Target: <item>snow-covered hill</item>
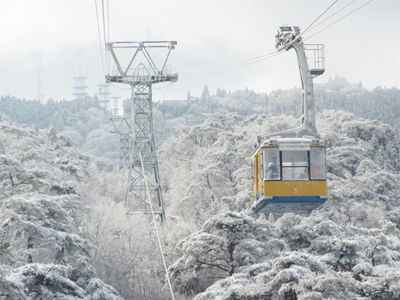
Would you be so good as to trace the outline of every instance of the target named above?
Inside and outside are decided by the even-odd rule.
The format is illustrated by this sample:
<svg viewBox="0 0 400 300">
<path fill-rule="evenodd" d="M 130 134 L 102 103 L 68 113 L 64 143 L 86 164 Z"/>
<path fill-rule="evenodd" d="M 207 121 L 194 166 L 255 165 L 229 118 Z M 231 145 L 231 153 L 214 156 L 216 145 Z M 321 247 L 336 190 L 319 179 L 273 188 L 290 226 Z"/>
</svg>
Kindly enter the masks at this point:
<svg viewBox="0 0 400 300">
<path fill-rule="evenodd" d="M 250 209 L 250 161 L 256 136 L 281 131 L 294 126 L 298 120 L 291 116 L 256 114 L 251 116 L 208 114 L 202 124 L 179 127 L 179 135 L 168 140 L 161 146 L 158 156 L 164 199 L 168 222 L 159 228 L 166 257 L 177 299 L 400 299 L 400 293 L 400 156 L 400 136 L 396 129 L 380 122 L 360 118 L 348 112 L 323 111 L 317 118 L 317 128 L 327 146 L 329 200 L 312 214 L 254 215 Z M 41 299 L 47 296 L 51 299 L 121 299 L 118 292 L 126 299 L 170 299 L 169 292 L 163 288 L 165 275 L 157 248 L 153 225 L 146 216 L 126 215 L 123 206 L 126 184 L 120 174 L 97 171 L 89 157 L 73 147 L 68 137 L 62 135 L 52 127 L 45 130 L 11 123 L 5 116 L 1 116 L 0 127 L 0 296 L 6 299 Z"/>
<path fill-rule="evenodd" d="M 96 270 L 91 266 L 90 258 L 94 248 L 90 242 L 79 235 L 79 226 L 83 223 L 85 208 L 81 195 L 77 190 L 78 183 L 84 180 L 88 175 L 89 158 L 72 147 L 69 138 L 61 135 L 52 127 L 44 131 L 39 130 L 35 127 L 19 126 L 10 122 L 4 115 L 0 115 L 0 299 L 106 299 L 115 300 L 122 299 L 114 288 L 105 284 L 95 276 Z"/>
<path fill-rule="evenodd" d="M 398 131 L 380 122 L 363 119 L 346 112 L 324 111 L 316 120 L 322 139 L 327 143 L 327 152 L 329 201 L 309 215 L 287 214 L 283 215 L 255 215 L 250 212 L 250 157 L 253 151 L 253 141 L 257 135 L 276 132 L 293 126 L 296 122 L 292 117 L 259 115 L 244 117 L 234 114 L 226 116 L 210 114 L 203 124 L 191 127 L 181 127 L 179 137 L 168 141 L 160 148 L 161 175 L 168 212 L 194 221 L 202 229 L 177 243 L 175 253 L 177 259 L 170 269 L 176 289 L 197 300 L 212 299 L 400 299 L 400 221 L 400 155 L 400 140 Z"/>
</svg>

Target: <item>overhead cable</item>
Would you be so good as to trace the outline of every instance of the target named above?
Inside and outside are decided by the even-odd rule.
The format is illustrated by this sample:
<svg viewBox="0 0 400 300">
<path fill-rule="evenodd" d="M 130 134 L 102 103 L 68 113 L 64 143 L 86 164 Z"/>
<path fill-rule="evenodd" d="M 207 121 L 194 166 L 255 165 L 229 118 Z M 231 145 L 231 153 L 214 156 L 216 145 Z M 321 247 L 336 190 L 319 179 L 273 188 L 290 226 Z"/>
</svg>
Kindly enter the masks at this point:
<svg viewBox="0 0 400 300">
<path fill-rule="evenodd" d="M 172 81 L 170 84 L 165 87 L 162 88 L 167 88 L 164 92 L 164 93 L 161 99 L 156 107 L 153 111 L 152 115 L 154 116 L 154 115 L 157 111 L 160 106 L 169 95 L 171 91 Z"/>
<path fill-rule="evenodd" d="M 261 59 L 261 60 L 265 59 L 269 56 L 275 54 L 276 54 L 277 51 L 275 51 L 270 53 L 247 59 L 240 61 L 235 62 L 222 65 L 220 65 L 212 67 L 197 69 L 190 70 L 186 70 L 178 71 L 178 73 L 187 73 L 196 72 L 207 71 L 215 69 L 218 69 L 226 67 L 235 66 L 243 64 L 243 63 L 252 62 L 252 61 Z"/>
<path fill-rule="evenodd" d="M 147 182 L 145 171 L 142 157 L 141 152 L 139 152 L 139 156 L 141 161 L 142 170 L 144 178 L 147 195 L 148 200 L 150 205 L 153 221 L 155 228 L 156 233 L 159 247 L 162 258 L 163 264 L 166 274 L 167 280 L 171 295 L 172 299 L 175 300 L 175 299 L 170 279 L 168 269 L 166 263 L 165 257 L 164 255 L 160 237 L 159 234 L 154 212 L 150 196 L 150 194 Z"/>
<path fill-rule="evenodd" d="M 302 33 L 297 36 L 283 47 L 282 47 L 277 51 L 281 51 L 285 50 L 290 49 L 291 46 L 303 38 L 303 36 L 315 22 L 319 19 L 330 9 L 339 1 L 337 0 L 335 0 L 332 4 L 311 23 Z"/>
<path fill-rule="evenodd" d="M 104 44 L 105 49 L 105 53 L 107 53 L 106 45 L 107 43 L 106 26 L 106 16 L 104 6 L 104 0 L 102 0 L 102 12 L 103 28 Z M 106 65 L 108 69 L 108 64 L 107 55 L 105 55 L 106 57 Z"/>
<path fill-rule="evenodd" d="M 361 6 L 355 9 L 341 18 L 337 20 L 329 25 L 325 27 L 319 31 L 308 37 L 303 40 L 306 40 L 312 37 L 325 30 L 333 25 L 337 23 L 345 18 L 350 15 L 367 5 L 374 1 L 375 0 L 371 0 Z"/>
<path fill-rule="evenodd" d="M 117 85 L 110 83 L 111 86 L 112 84 L 112 86 L 122 90 L 131 90 L 131 88 L 123 88 Z"/>
<path fill-rule="evenodd" d="M 205 75 L 212 75 L 221 73 L 248 66 L 259 62 L 274 56 L 280 54 L 282 50 L 288 48 L 286 47 L 279 50 L 266 54 L 252 58 L 223 65 L 199 69 L 189 70 L 183 71 L 179 71 L 179 73 L 190 73 L 214 70 L 216 71 L 208 73 Z M 298 38 L 302 37 L 309 31 L 314 29 L 319 26 L 338 13 L 346 8 L 357 0 L 354 0 L 316 25 L 312 26 L 335 5 L 339 1 L 336 0 L 326 9 L 306 28 Z M 302 39 L 303 41 L 308 39 L 320 32 L 326 29 L 340 21 L 346 17 L 370 3 L 375 0 L 370 0 L 370 1 L 359 7 L 333 23 L 314 34 L 310 36 Z M 193 75 L 190 77 L 204 76 L 205 74 L 200 75 Z M 295 43 L 299 39 L 294 39 L 291 44 Z M 290 44 L 287 45 L 290 46 Z"/>
<path fill-rule="evenodd" d="M 236 62 L 223 65 L 216 66 L 207 68 L 197 69 L 192 70 L 180 71 L 177 73 L 185 73 L 196 72 L 207 71 L 215 69 L 223 69 L 218 71 L 212 73 L 212 74 L 216 74 L 236 69 L 245 67 L 259 62 L 276 55 L 280 54 L 280 50 L 277 50 L 270 53 L 259 56 L 252 58 Z M 336 0 L 322 13 L 309 25 L 305 31 L 305 32 L 329 10 L 333 5 L 337 3 L 338 0 Z M 297 39 L 291 42 L 294 43 Z M 222 68 L 227 68 L 225 69 Z M 199 76 L 201 75 L 196 75 Z"/>
<path fill-rule="evenodd" d="M 243 64 L 239 64 L 239 62 L 235 65 L 231 64 L 231 66 L 224 69 L 218 70 L 213 71 L 215 72 L 210 72 L 205 74 L 197 75 L 193 75 L 189 77 L 194 77 L 208 75 L 214 75 L 222 73 L 229 71 L 232 71 L 238 69 L 257 63 L 275 56 L 278 55 L 282 54 L 282 52 L 280 52 L 276 51 L 264 56 L 258 56 L 261 58 L 254 60 L 254 57 L 252 60 L 248 60 L 249 62 Z"/>
<path fill-rule="evenodd" d="M 99 22 L 98 9 L 97 4 L 97 0 L 95 0 L 96 16 L 97 24 L 98 34 L 100 50 L 101 58 L 103 73 L 105 76 L 106 74 L 106 72 L 104 64 L 103 49 L 101 38 L 100 27 Z M 106 55 L 105 53 L 104 55 Z"/>
<path fill-rule="evenodd" d="M 107 0 L 107 40 L 105 41 L 106 53 L 108 53 L 107 60 L 107 70 L 109 74 L 110 70 L 110 55 L 109 51 L 107 51 L 107 41 L 108 43 L 110 40 L 110 34 L 109 13 L 109 0 Z"/>
<path fill-rule="evenodd" d="M 334 13 L 322 21 L 311 28 L 308 30 L 312 30 L 316 28 L 327 21 L 328 20 L 346 8 L 358 0 L 353 0 L 353 1 L 343 7 L 339 10 Z"/>
<path fill-rule="evenodd" d="M 302 34 L 305 34 L 313 24 L 317 21 L 330 9 L 339 1 L 337 0 L 335 0 L 329 7 L 314 20 L 303 32 Z"/>
</svg>

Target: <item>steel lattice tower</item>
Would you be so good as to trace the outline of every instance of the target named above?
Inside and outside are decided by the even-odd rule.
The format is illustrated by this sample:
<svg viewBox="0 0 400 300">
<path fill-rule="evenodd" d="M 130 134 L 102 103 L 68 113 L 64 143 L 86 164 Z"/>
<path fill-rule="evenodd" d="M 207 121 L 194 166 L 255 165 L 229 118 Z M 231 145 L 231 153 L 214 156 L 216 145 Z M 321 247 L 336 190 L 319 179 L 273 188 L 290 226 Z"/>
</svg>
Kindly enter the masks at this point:
<svg viewBox="0 0 400 300">
<path fill-rule="evenodd" d="M 168 74 L 166 64 L 170 53 L 175 47 L 177 41 L 144 41 L 142 42 L 116 42 L 107 44 L 107 48 L 113 59 L 117 69 L 114 75 L 106 75 L 106 82 L 122 83 L 131 85 L 132 92 L 131 103 L 131 116 L 111 117 L 112 132 L 120 134 L 120 167 L 127 174 L 128 182 L 125 205 L 127 213 L 138 212 L 151 213 L 151 203 L 154 213 L 159 214 L 162 220 L 165 218 L 163 204 L 153 130 L 153 115 L 152 84 L 162 82 L 177 82 L 178 74 Z M 150 55 L 150 48 L 164 48 L 166 55 L 161 68 L 157 67 Z M 122 68 L 117 56 L 119 50 L 133 50 L 132 57 L 127 65 L 126 70 Z M 141 55 L 142 61 L 133 67 L 134 63 L 139 61 Z"/>
</svg>

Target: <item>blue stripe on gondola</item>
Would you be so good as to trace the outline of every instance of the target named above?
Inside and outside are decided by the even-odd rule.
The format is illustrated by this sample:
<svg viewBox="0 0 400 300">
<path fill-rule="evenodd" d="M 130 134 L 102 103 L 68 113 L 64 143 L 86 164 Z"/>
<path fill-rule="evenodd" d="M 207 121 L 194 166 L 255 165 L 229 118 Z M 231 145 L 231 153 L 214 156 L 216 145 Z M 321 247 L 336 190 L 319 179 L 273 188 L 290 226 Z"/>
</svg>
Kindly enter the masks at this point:
<svg viewBox="0 0 400 300">
<path fill-rule="evenodd" d="M 325 203 L 326 199 L 322 199 L 318 196 L 276 196 L 271 199 L 264 199 L 258 203 L 253 209 L 255 213 L 275 213 L 298 212 L 310 212 L 322 204 Z"/>
<path fill-rule="evenodd" d="M 318 196 L 274 196 L 273 199 L 267 199 L 263 201 L 267 201 L 269 203 L 292 203 L 311 202 L 316 202 L 321 203 L 321 204 L 325 202 L 325 199 L 322 199 Z"/>
</svg>

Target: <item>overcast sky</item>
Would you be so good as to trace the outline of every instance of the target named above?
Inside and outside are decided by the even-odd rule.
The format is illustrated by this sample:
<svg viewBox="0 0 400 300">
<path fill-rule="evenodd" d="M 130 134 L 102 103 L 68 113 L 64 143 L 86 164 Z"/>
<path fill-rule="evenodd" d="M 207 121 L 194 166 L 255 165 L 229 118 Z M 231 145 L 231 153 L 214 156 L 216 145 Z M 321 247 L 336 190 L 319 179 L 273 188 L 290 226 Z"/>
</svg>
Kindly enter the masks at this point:
<svg viewBox="0 0 400 300">
<path fill-rule="evenodd" d="M 206 71 L 191 71 L 239 62 L 275 51 L 275 37 L 278 27 L 283 24 L 296 25 L 305 30 L 335 0 L 203 0 L 135 1 L 109 0 L 109 41 L 176 40 L 178 44 L 171 54 L 168 63 L 174 72 L 179 72 L 179 81 L 171 85 L 162 83 L 154 85 L 154 100 L 185 99 L 189 89 L 192 96 L 200 96 L 204 85 L 208 85 L 211 94 L 215 94 L 217 87 L 232 91 L 247 87 L 257 92 L 270 92 L 277 89 L 286 89 L 301 86 L 295 52 L 292 50 L 241 68 L 217 68 Z M 87 77 L 88 93 L 93 96 L 104 79 L 100 49 L 99 34 L 97 25 L 95 0 L 2 0 L 0 14 L 0 34 L 2 45 L 0 49 L 0 95 L 11 95 L 20 98 L 37 99 L 39 71 L 41 67 L 44 99 L 71 100 L 75 82 L 72 78 L 80 73 Z M 326 73 L 315 79 L 315 83 L 323 83 L 335 76 L 346 77 L 350 83 L 362 82 L 365 88 L 372 89 L 378 86 L 390 88 L 394 86 L 400 87 L 400 0 L 376 0 L 317 34 L 316 33 L 370 0 L 357 0 L 342 11 L 305 35 L 305 43 L 325 45 Z M 353 1 L 339 0 L 315 25 Z M 129 97 L 129 86 L 120 85 L 111 87 L 111 95 Z M 102 28 L 101 0 L 97 0 L 102 39 Z"/>
</svg>

